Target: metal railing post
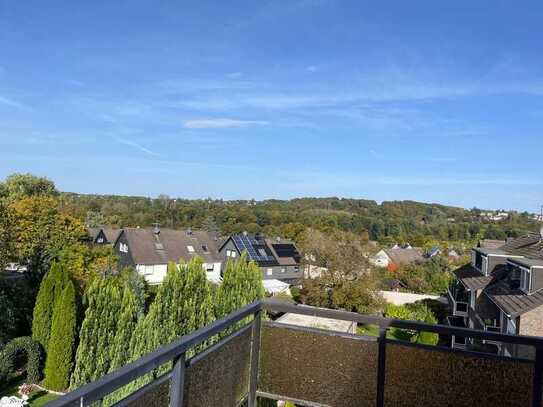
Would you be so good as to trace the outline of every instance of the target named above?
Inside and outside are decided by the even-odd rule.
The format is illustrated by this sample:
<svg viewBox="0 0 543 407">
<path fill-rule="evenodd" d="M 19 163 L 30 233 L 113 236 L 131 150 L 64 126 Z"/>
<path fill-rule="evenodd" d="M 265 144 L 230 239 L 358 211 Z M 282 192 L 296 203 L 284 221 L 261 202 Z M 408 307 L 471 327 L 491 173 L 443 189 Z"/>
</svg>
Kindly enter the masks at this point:
<svg viewBox="0 0 543 407">
<path fill-rule="evenodd" d="M 258 382 L 260 350 L 261 330 L 261 310 L 255 312 L 252 328 L 252 341 L 251 350 L 250 373 L 249 386 L 248 407 L 256 407 L 257 403 L 256 396 Z"/>
<path fill-rule="evenodd" d="M 183 407 L 184 385 L 185 376 L 186 358 L 186 354 L 184 353 L 174 361 L 174 364 L 172 372 L 170 390 L 170 407 Z"/>
<path fill-rule="evenodd" d="M 536 352 L 534 368 L 534 372 L 532 388 L 532 407 L 541 407 L 542 399 L 542 391 L 543 365 L 543 347 L 539 344 L 536 348 Z"/>
<path fill-rule="evenodd" d="M 376 401 L 376 407 L 383 407 L 384 405 L 385 376 L 386 356 L 386 338 L 387 328 L 381 326 L 379 330 L 378 347 L 378 355 L 377 378 Z"/>
</svg>

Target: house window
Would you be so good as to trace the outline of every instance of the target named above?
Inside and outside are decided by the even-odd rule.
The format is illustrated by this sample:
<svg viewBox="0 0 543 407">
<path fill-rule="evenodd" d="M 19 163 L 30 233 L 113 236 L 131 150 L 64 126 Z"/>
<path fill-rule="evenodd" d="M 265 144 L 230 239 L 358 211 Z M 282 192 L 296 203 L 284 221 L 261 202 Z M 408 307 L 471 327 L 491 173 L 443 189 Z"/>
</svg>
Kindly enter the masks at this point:
<svg viewBox="0 0 543 407">
<path fill-rule="evenodd" d="M 524 292 L 529 292 L 530 286 L 530 272 L 526 270 L 521 270 L 520 287 Z"/>
<path fill-rule="evenodd" d="M 101 237 L 97 239 L 97 243 L 103 243 L 104 239 L 103 241 L 103 237 L 102 239 Z"/>
<path fill-rule="evenodd" d="M 152 275 L 154 271 L 154 269 L 153 265 L 145 265 L 144 268 L 144 275 Z"/>
<path fill-rule="evenodd" d="M 226 256 L 228 257 L 235 258 L 237 254 L 236 251 L 232 250 L 226 250 Z"/>
<path fill-rule="evenodd" d="M 123 243 L 120 243 L 119 249 L 121 251 L 119 252 L 128 253 L 128 248 L 127 244 Z"/>
<path fill-rule="evenodd" d="M 272 268 L 268 268 L 267 271 L 267 276 L 272 276 L 273 272 L 273 269 Z"/>
<path fill-rule="evenodd" d="M 294 272 L 299 272 L 300 269 L 299 266 L 295 266 L 294 268 Z"/>
<path fill-rule="evenodd" d="M 214 270 L 214 265 L 212 264 L 206 264 L 206 271 L 209 272 L 213 272 Z"/>
<path fill-rule="evenodd" d="M 200 246 L 202 247 L 203 252 L 207 253 L 209 251 L 207 246 L 205 245 Z"/>
<path fill-rule="evenodd" d="M 189 245 L 188 247 L 187 245 L 187 249 L 189 253 L 194 253 L 195 251 L 193 246 Z"/>
<path fill-rule="evenodd" d="M 285 273 L 286 272 L 286 268 L 281 268 L 281 273 Z"/>
</svg>

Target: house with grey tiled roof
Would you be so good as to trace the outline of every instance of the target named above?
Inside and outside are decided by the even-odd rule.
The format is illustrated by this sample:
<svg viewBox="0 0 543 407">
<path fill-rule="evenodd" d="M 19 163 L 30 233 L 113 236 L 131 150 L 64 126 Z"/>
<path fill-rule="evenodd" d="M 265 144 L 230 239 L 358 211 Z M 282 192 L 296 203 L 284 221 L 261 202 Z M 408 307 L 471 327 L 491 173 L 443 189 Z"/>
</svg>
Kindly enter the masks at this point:
<svg viewBox="0 0 543 407">
<path fill-rule="evenodd" d="M 158 284 L 162 282 L 167 272 L 167 267 L 170 262 L 178 264 L 188 262 L 197 255 L 203 262 L 203 266 L 207 273 L 208 280 L 219 284 L 222 263 L 218 251 L 218 238 L 205 231 L 188 229 L 182 230 L 163 229 L 158 227 L 152 228 L 124 228 L 115 241 L 113 247 L 119 259 L 119 268 L 132 267 L 147 280 L 149 284 Z"/>
<path fill-rule="evenodd" d="M 541 233 L 530 233 L 515 239 L 510 239 L 497 248 L 477 247 L 472 249 L 471 262 L 454 271 L 457 283 L 448 291 L 453 313 L 449 320 L 452 325 L 510 334 L 543 336 L 543 229 Z M 453 338 L 452 346 L 489 350 L 507 356 L 530 357 L 534 351 L 520 346 L 507 346 L 491 342 L 479 343 L 468 338 Z"/>
</svg>

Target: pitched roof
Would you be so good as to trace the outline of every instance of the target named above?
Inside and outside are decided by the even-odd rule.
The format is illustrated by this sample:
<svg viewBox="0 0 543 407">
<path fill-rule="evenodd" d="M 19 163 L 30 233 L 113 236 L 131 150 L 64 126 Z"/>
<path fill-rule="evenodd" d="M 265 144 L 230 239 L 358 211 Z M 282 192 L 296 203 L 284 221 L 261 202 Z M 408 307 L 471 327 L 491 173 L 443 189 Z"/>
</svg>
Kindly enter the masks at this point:
<svg viewBox="0 0 543 407">
<path fill-rule="evenodd" d="M 516 317 L 543 305 L 543 289 L 530 295 L 526 294 L 519 289 L 511 289 L 508 283 L 504 281 L 502 281 L 487 288 L 484 292 L 499 308 L 512 317 Z"/>
<path fill-rule="evenodd" d="M 101 228 L 95 227 L 87 227 L 86 229 L 89 236 L 92 242 L 94 242 L 96 239 L 98 235 L 101 230 Z"/>
<path fill-rule="evenodd" d="M 384 249 L 385 252 L 394 264 L 398 265 L 424 261 L 423 252 L 421 248 L 412 247 L 406 248 L 395 247 L 390 249 Z"/>
<path fill-rule="evenodd" d="M 479 241 L 479 243 L 478 247 L 486 249 L 496 249 L 504 245 L 507 242 L 504 240 L 484 239 L 483 239 Z"/>
<path fill-rule="evenodd" d="M 122 231 L 126 239 L 133 259 L 136 264 L 164 264 L 171 261 L 176 262 L 183 261 L 188 262 L 195 256 L 201 257 L 205 263 L 214 263 L 220 261 L 217 246 L 217 242 L 213 236 L 207 232 L 200 231 L 161 229 L 159 234 L 155 233 L 153 229 L 126 228 Z M 194 251 L 189 251 L 190 246 Z"/>
<path fill-rule="evenodd" d="M 301 256 L 296 247 L 295 243 L 289 240 L 279 239 L 273 240 L 267 239 L 265 240 L 273 255 L 281 266 L 296 266 L 300 264 Z"/>
<path fill-rule="evenodd" d="M 219 250 L 221 250 L 230 240 L 240 253 L 246 252 L 250 261 L 253 261 L 261 267 L 270 267 L 279 265 L 279 262 L 264 238 L 247 234 L 241 235 L 232 235 L 220 246 Z"/>
<path fill-rule="evenodd" d="M 107 228 L 102 228 L 102 230 L 106 238 L 108 243 L 114 244 L 116 241 L 122 230 L 123 229 Z"/>
<path fill-rule="evenodd" d="M 454 270 L 453 273 L 460 282 L 464 285 L 466 289 L 471 290 L 476 290 L 481 289 L 487 287 L 491 283 L 502 276 L 506 269 L 504 266 L 497 266 L 491 275 L 487 276 L 484 275 L 476 269 L 470 264 L 466 264 L 458 269 Z"/>
</svg>

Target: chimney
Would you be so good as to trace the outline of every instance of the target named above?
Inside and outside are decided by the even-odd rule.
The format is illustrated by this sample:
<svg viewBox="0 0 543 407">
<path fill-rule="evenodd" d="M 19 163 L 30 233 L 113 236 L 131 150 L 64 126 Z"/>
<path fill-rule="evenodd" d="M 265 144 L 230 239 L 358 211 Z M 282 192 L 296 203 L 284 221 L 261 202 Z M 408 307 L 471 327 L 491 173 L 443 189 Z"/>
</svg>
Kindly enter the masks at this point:
<svg viewBox="0 0 543 407">
<path fill-rule="evenodd" d="M 281 237 L 276 237 L 276 242 L 280 243 L 281 241 Z"/>
<path fill-rule="evenodd" d="M 159 223 L 155 223 L 153 224 L 154 226 L 154 234 L 156 235 L 160 234 L 160 227 Z"/>
</svg>

